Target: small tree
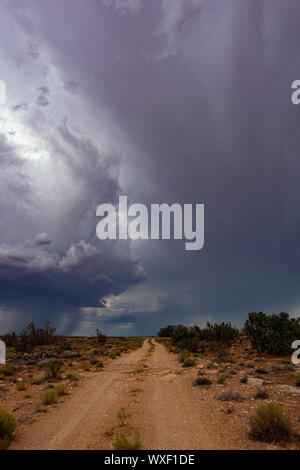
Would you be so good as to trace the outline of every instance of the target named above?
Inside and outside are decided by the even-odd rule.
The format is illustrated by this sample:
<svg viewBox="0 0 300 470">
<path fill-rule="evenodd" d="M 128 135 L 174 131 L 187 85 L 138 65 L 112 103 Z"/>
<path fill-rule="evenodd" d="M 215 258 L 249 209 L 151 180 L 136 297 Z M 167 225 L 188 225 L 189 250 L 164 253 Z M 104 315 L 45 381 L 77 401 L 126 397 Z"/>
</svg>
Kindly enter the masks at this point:
<svg viewBox="0 0 300 470">
<path fill-rule="evenodd" d="M 98 329 L 96 329 L 97 340 L 99 344 L 103 344 L 106 343 L 107 339 L 107 336 L 102 334 L 100 330 Z"/>
</svg>

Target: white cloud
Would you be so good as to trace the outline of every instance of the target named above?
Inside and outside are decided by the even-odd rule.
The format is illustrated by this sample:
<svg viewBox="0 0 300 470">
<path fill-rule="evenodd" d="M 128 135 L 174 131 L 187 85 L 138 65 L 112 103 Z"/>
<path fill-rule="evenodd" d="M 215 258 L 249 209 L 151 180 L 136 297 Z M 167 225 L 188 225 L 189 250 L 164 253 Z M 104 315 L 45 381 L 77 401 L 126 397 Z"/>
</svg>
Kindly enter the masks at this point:
<svg viewBox="0 0 300 470">
<path fill-rule="evenodd" d="M 95 270 L 95 262 L 100 258 L 100 253 L 97 248 L 90 244 L 83 241 L 79 241 L 81 242 L 71 246 L 67 251 L 65 257 L 63 257 L 59 263 L 59 267 L 62 272 L 69 275 L 76 276 L 90 276 L 94 274 Z"/>
</svg>

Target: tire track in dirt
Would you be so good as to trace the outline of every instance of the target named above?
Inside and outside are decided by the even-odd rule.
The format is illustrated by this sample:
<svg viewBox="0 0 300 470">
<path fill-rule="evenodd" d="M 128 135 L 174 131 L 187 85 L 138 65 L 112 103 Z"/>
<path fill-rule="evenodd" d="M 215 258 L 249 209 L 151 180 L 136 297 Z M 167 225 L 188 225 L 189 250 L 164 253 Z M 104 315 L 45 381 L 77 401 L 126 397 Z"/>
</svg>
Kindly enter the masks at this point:
<svg viewBox="0 0 300 470">
<path fill-rule="evenodd" d="M 116 360 L 109 365 L 101 372 L 73 391 L 71 396 L 66 398 L 65 402 L 49 409 L 48 413 L 39 417 L 37 421 L 27 426 L 17 433 L 15 441 L 11 445 L 12 450 L 26 449 L 31 450 L 63 450 L 106 449 L 112 448 L 110 432 L 112 426 L 116 424 L 116 415 L 121 406 L 123 397 L 127 395 L 131 375 L 139 363 L 144 357 L 147 350 L 147 345 L 145 341 L 140 349 L 127 354 Z"/>
<path fill-rule="evenodd" d="M 216 439 L 215 430 L 210 421 L 210 413 L 203 405 L 199 396 L 199 391 L 192 387 L 192 376 L 195 371 L 182 370 L 177 358 L 174 354 L 170 353 L 160 343 L 155 343 L 155 349 L 148 360 L 149 369 L 145 373 L 143 385 L 143 407 L 139 408 L 136 418 L 141 434 L 143 444 L 145 449 L 156 450 L 220 449 L 224 446 Z"/>
<path fill-rule="evenodd" d="M 49 413 L 38 417 L 37 421 L 20 429 L 17 433 L 16 440 L 12 444 L 11 449 L 54 449 L 63 450 L 100 449 L 113 450 L 113 442 L 116 435 L 121 433 L 130 439 L 139 430 L 143 449 L 158 450 L 250 449 L 257 447 L 246 438 L 247 423 L 244 417 L 241 422 L 238 412 L 230 416 L 224 414 L 224 406 L 216 401 L 218 391 L 191 386 L 195 376 L 195 368 L 183 369 L 176 356 L 168 351 L 164 346 L 156 342 L 151 349 L 149 342 L 145 341 L 140 349 L 127 354 L 109 364 L 105 369 L 82 384 L 62 403 L 54 407 L 49 407 Z M 123 426 L 118 422 L 117 414 L 121 407 L 125 409 L 127 417 Z"/>
</svg>

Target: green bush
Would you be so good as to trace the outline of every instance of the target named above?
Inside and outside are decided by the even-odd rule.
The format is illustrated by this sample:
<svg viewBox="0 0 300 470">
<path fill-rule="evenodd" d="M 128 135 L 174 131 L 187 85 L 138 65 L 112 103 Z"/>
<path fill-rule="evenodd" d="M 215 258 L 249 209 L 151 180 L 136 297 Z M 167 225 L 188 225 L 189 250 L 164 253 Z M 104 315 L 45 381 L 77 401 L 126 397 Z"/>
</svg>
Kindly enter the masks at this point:
<svg viewBox="0 0 300 470">
<path fill-rule="evenodd" d="M 223 351 L 225 346 L 228 346 L 239 337 L 240 333 L 238 329 L 234 327 L 229 323 L 213 324 L 208 322 L 203 329 L 196 325 L 192 327 L 188 328 L 182 325 L 170 326 L 160 329 L 158 333 L 159 337 L 171 338 L 173 344 L 181 349 L 186 349 L 191 352 L 196 353 L 208 347 L 215 352 Z"/>
<path fill-rule="evenodd" d="M 120 409 L 117 415 L 118 421 L 119 419 L 120 426 L 124 426 L 126 418 L 127 418 L 127 414 L 124 408 L 123 408 L 121 409 Z"/>
<path fill-rule="evenodd" d="M 3 336 L 3 339 L 7 346 L 11 346 L 15 348 L 16 352 L 23 353 L 31 353 L 35 346 L 37 346 L 53 344 L 56 339 L 55 332 L 55 328 L 51 328 L 49 322 L 46 322 L 44 328 L 36 328 L 34 322 L 31 322 L 21 333 L 18 337 L 14 332 L 10 333 Z"/>
<path fill-rule="evenodd" d="M 41 403 L 44 405 L 51 405 L 57 403 L 57 391 L 55 390 L 50 390 L 48 391 L 47 391 L 41 395 Z"/>
<path fill-rule="evenodd" d="M 115 439 L 113 443 L 115 450 L 136 450 L 140 449 L 142 445 L 141 442 L 140 434 L 139 432 L 135 432 L 134 436 L 132 441 L 131 441 L 122 434 L 119 434 Z"/>
<path fill-rule="evenodd" d="M 8 448 L 10 444 L 11 439 L 16 428 L 16 421 L 14 417 L 10 414 L 3 410 L 0 410 L 0 450 L 4 450 Z"/>
<path fill-rule="evenodd" d="M 97 340 L 99 344 L 105 344 L 107 341 L 107 336 L 103 335 L 97 328 L 96 332 L 97 336 Z"/>
<path fill-rule="evenodd" d="M 46 381 L 48 379 L 44 376 L 40 376 L 40 377 L 33 378 L 30 380 L 30 384 L 35 385 L 40 385 Z"/>
<path fill-rule="evenodd" d="M 63 396 L 67 394 L 66 386 L 65 384 L 61 384 L 59 385 L 55 388 L 55 392 L 56 392 L 58 397 L 59 397 Z"/>
<path fill-rule="evenodd" d="M 68 379 L 72 381 L 76 382 L 80 380 L 80 375 L 78 374 L 69 373 L 68 375 L 67 373 L 67 379 Z"/>
<path fill-rule="evenodd" d="M 14 374 L 16 370 L 14 365 L 10 364 L 9 364 L 0 368 L 0 375 L 9 376 L 15 375 Z"/>
<path fill-rule="evenodd" d="M 195 366 L 196 363 L 194 359 L 192 358 L 186 358 L 183 363 L 183 366 L 186 367 L 191 367 Z"/>
<path fill-rule="evenodd" d="M 20 381 L 16 383 L 16 388 L 18 391 L 22 391 L 26 390 L 27 386 L 26 387 L 26 382 L 23 380 Z"/>
<path fill-rule="evenodd" d="M 281 313 L 277 315 L 271 315 L 269 316 L 261 312 L 254 312 L 249 314 L 248 319 L 245 323 L 244 330 L 245 334 L 250 338 L 253 348 L 261 352 L 265 352 L 271 354 L 289 354 L 291 351 L 291 346 L 294 340 L 300 339 L 300 319 L 289 318 L 288 313 Z"/>
<path fill-rule="evenodd" d="M 228 377 L 228 375 L 224 373 L 222 374 L 220 374 L 217 379 L 217 383 L 220 384 L 226 383 L 225 382 Z"/>
<path fill-rule="evenodd" d="M 285 414 L 281 405 L 276 403 L 270 403 L 265 405 L 261 405 L 256 411 L 255 414 L 250 417 L 250 426 L 251 424 L 250 436 L 255 440 L 266 442 L 270 442 L 287 441 L 291 439 L 292 434 L 290 420 Z"/>
<path fill-rule="evenodd" d="M 61 366 L 61 361 L 55 358 L 48 358 L 50 359 L 46 359 L 40 362 L 40 367 L 44 368 L 46 370 L 47 378 L 49 379 L 58 377 Z"/>
</svg>

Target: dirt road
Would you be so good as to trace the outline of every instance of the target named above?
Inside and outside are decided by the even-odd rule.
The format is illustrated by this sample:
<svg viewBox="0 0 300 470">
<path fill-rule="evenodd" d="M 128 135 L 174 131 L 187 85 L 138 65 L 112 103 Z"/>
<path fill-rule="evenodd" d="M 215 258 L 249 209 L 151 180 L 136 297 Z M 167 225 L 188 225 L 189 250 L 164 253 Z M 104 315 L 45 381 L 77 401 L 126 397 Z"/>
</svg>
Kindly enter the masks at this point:
<svg viewBox="0 0 300 470">
<path fill-rule="evenodd" d="M 234 426 L 234 421 L 230 420 L 212 393 L 192 386 L 192 381 L 195 376 L 195 370 L 182 369 L 177 357 L 166 350 L 162 345 L 155 342 L 154 350 L 146 340 L 140 349 L 123 356 L 110 363 L 103 371 L 92 377 L 78 387 L 61 403 L 55 406 L 49 406 L 47 414 L 39 415 L 34 423 L 23 426 L 17 433 L 16 438 L 10 449 L 113 449 L 113 442 L 116 435 L 121 433 L 129 437 L 136 431 L 140 432 L 143 449 L 214 449 L 253 448 L 249 440 L 245 441 L 246 429 Z M 125 409 L 127 417 L 123 426 L 118 421 L 117 414 L 121 407 Z"/>
</svg>

